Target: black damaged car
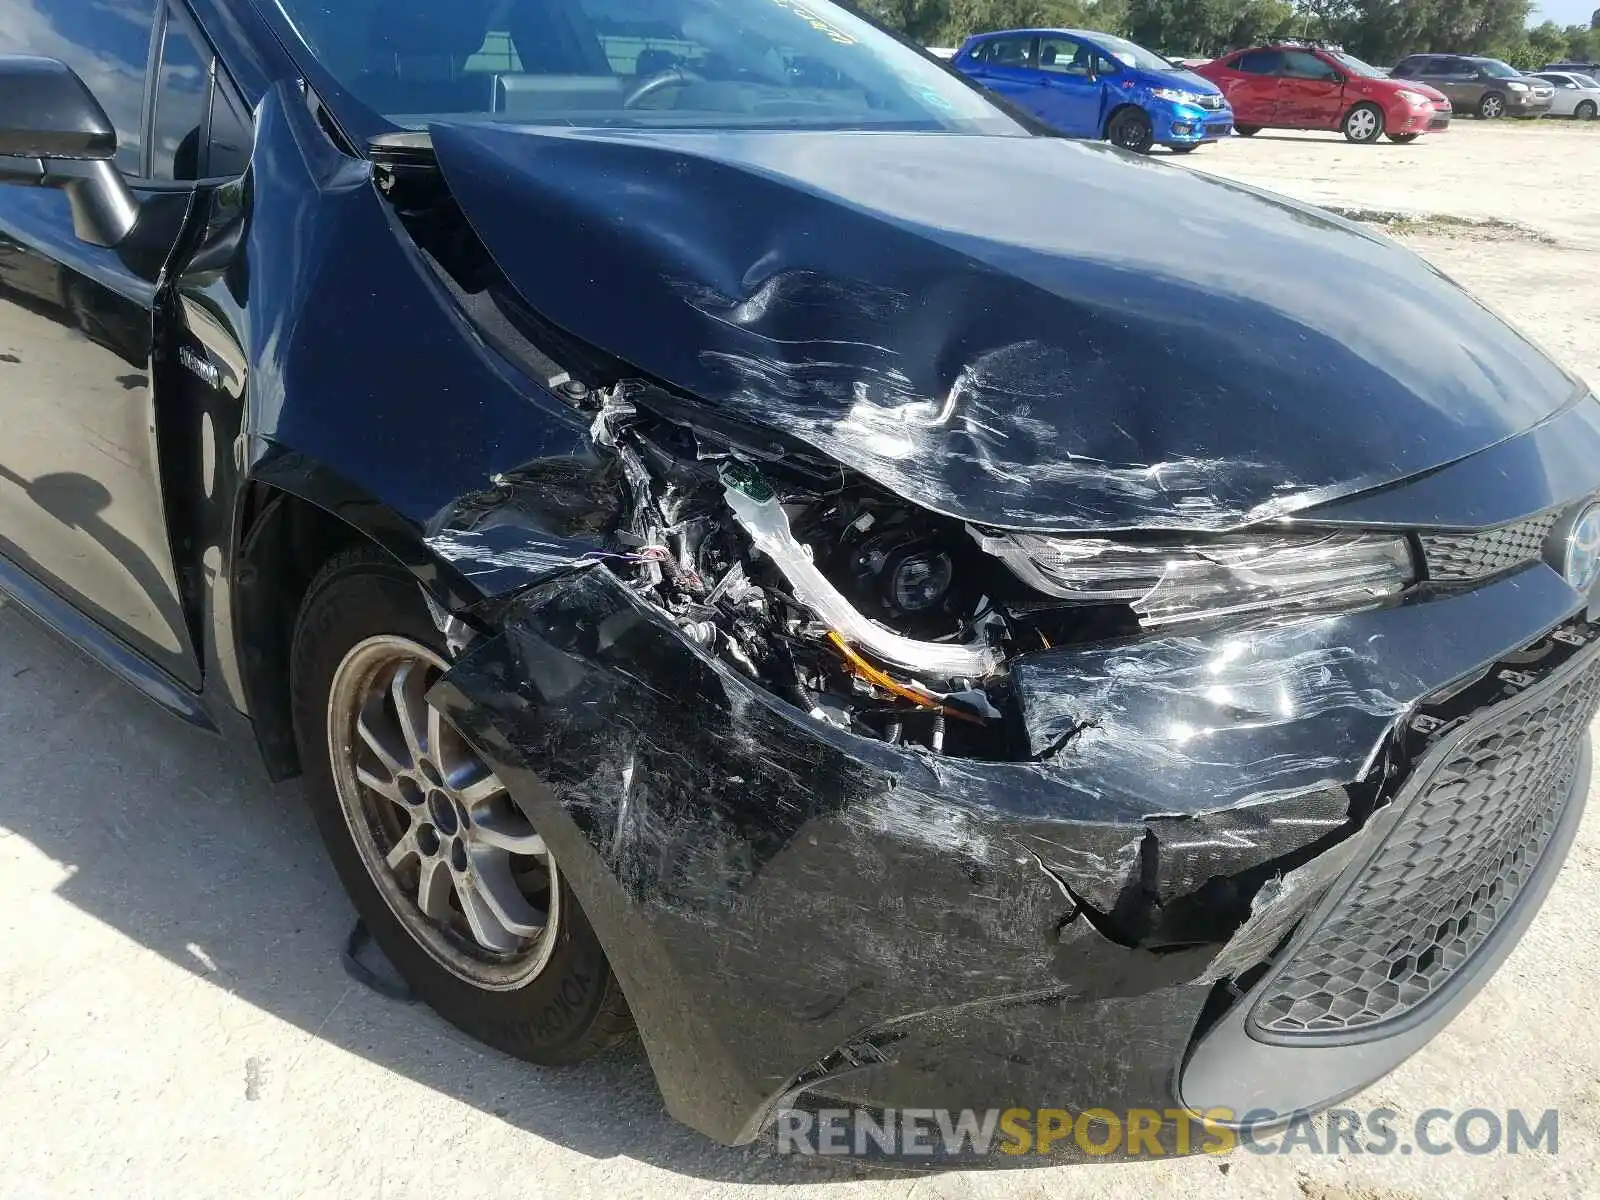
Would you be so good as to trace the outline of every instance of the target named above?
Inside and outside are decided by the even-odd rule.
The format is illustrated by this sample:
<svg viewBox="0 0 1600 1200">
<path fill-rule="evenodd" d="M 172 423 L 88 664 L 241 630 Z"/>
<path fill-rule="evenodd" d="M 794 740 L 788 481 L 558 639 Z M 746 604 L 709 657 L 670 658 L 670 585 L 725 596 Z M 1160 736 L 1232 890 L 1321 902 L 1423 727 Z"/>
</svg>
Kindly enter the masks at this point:
<svg viewBox="0 0 1600 1200">
<path fill-rule="evenodd" d="M 1588 726 L 1600 695 L 1594 579 L 1600 568 L 1600 405 L 1581 383 L 1424 263 L 1380 237 L 1282 198 L 1032 130 L 937 63 L 826 0 L 169 0 L 146 9 L 73 0 L 0 1 L 0 587 L 183 720 L 253 738 L 275 778 L 302 774 L 331 856 L 367 926 L 412 989 L 463 1030 L 537 1063 L 577 1061 L 638 1030 L 671 1113 L 718 1140 L 753 1139 L 780 1103 L 1310 1110 L 1362 1088 L 1430 1039 L 1484 982 L 1535 914 L 1570 844 L 1589 782 Z"/>
</svg>

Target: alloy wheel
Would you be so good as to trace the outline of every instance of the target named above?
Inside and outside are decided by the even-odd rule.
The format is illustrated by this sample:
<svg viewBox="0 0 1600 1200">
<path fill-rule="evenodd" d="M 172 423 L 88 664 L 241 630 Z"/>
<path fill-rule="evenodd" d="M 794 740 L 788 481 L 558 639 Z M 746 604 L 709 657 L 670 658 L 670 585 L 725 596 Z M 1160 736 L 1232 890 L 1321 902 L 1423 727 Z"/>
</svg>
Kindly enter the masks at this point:
<svg viewBox="0 0 1600 1200">
<path fill-rule="evenodd" d="M 1480 107 L 1480 114 L 1485 119 L 1497 119 L 1503 115 L 1504 107 L 1503 101 L 1497 96 L 1491 95 L 1484 98 Z"/>
<path fill-rule="evenodd" d="M 1595 102 L 1587 100 L 1580 103 L 1575 110 L 1575 115 L 1577 119 L 1586 121 L 1595 119 L 1597 112 L 1597 106 Z"/>
<path fill-rule="evenodd" d="M 1130 112 L 1117 119 L 1113 133 L 1115 143 L 1122 148 L 1139 153 L 1145 153 L 1150 149 L 1153 141 L 1152 130 L 1147 119 L 1140 113 Z"/>
<path fill-rule="evenodd" d="M 424 696 L 448 665 L 430 649 L 403 637 L 380 634 L 352 647 L 336 670 L 329 695 L 327 732 L 335 786 L 346 822 L 365 866 L 406 931 L 450 972 L 476 987 L 502 991 L 522 987 L 546 966 L 558 932 L 560 887 L 556 867 L 543 840 L 510 798 L 503 784 Z"/>
</svg>

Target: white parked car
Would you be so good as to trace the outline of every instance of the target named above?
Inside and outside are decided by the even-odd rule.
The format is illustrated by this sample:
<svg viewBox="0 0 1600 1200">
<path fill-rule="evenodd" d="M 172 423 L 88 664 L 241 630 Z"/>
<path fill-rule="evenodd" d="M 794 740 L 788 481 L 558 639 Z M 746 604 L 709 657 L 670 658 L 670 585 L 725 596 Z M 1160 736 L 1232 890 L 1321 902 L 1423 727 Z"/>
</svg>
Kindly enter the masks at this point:
<svg viewBox="0 0 1600 1200">
<path fill-rule="evenodd" d="M 1582 120 L 1593 120 L 1600 112 L 1600 81 L 1589 75 L 1565 72 L 1539 72 L 1534 76 L 1554 85 L 1554 100 L 1548 115 L 1573 117 Z"/>
</svg>

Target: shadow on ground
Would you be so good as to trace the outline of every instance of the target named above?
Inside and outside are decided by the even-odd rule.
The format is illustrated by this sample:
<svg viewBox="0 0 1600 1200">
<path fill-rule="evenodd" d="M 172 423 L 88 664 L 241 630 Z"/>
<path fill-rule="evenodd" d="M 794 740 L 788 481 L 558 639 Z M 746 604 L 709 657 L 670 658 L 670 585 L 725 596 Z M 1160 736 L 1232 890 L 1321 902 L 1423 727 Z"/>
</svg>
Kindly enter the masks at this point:
<svg viewBox="0 0 1600 1200">
<path fill-rule="evenodd" d="M 761 1145 L 732 1149 L 720 1146 L 667 1117 L 638 1042 L 578 1068 L 537 1068 L 480 1046 L 421 1006 L 391 1001 L 352 981 L 339 960 L 355 917 L 330 868 L 297 784 L 269 785 L 251 746 L 223 742 L 172 719 L 9 606 L 0 606 L 0 837 L 8 830 L 72 871 L 56 894 L 167 960 L 310 1034 L 531 1133 L 595 1158 L 626 1157 L 700 1178 L 758 1183 L 824 1182 L 859 1178 L 869 1167 L 779 1157 Z"/>
</svg>

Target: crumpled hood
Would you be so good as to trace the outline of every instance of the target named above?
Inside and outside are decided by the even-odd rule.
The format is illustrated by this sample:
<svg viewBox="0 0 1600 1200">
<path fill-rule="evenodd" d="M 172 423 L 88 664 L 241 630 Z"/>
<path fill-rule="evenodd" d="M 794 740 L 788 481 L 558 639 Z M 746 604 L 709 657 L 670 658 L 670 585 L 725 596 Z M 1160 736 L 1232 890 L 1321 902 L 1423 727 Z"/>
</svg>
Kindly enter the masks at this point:
<svg viewBox="0 0 1600 1200">
<path fill-rule="evenodd" d="M 431 130 L 442 172 L 469 221 L 524 299 L 554 324 L 714 408 L 785 432 L 925 507 L 981 524 L 1038 530 L 1227 529 L 1398 479 L 1458 459 L 1530 428 L 1571 398 L 1574 380 L 1424 262 L 1382 238 L 1293 202 L 1096 145 L 1048 138 L 883 132 L 572 132 L 455 124 Z"/>
</svg>

